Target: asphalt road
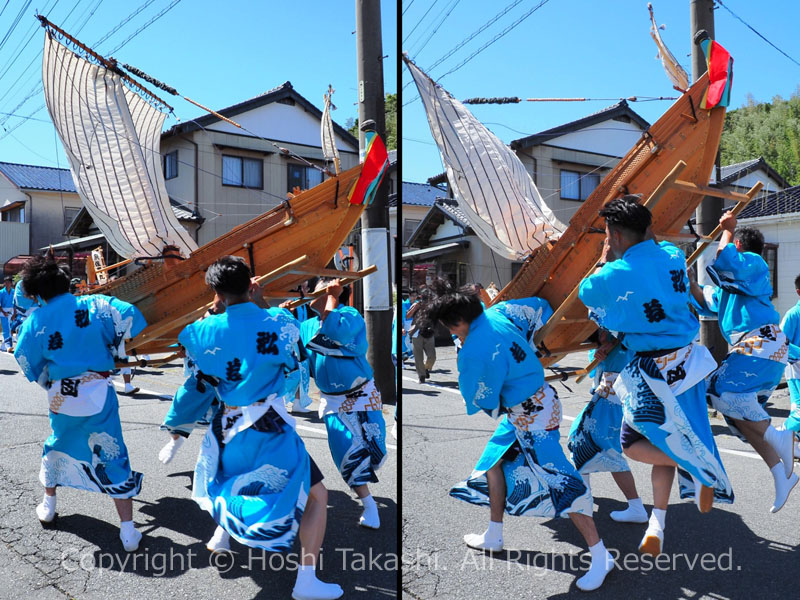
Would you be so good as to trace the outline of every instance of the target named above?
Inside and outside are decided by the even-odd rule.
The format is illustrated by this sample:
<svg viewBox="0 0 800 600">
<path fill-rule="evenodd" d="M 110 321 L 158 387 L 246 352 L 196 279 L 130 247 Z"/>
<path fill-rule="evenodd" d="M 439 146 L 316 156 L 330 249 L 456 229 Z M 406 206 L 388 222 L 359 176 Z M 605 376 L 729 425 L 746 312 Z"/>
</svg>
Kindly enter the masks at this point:
<svg viewBox="0 0 800 600">
<path fill-rule="evenodd" d="M 429 383 L 420 384 L 410 363 L 403 371 L 403 508 L 402 531 L 403 567 L 402 586 L 404 599 L 465 599 L 488 598 L 517 599 L 564 598 L 582 595 L 573 582 L 589 566 L 585 544 L 569 519 L 506 517 L 504 531 L 505 551 L 492 555 L 466 548 L 461 537 L 467 532 L 483 533 L 489 520 L 488 510 L 448 497 L 449 488 L 469 475 L 497 423 L 485 415 L 467 416 L 458 390 L 454 348 L 436 348 L 439 356 Z M 591 484 L 595 499 L 595 523 L 607 547 L 617 554 L 620 568 L 610 574 L 602 588 L 585 596 L 598 599 L 681 599 L 702 600 L 797 598 L 796 576 L 800 558 L 800 484 L 778 514 L 768 513 L 774 499 L 771 473 L 749 446 L 730 435 L 722 419 L 712 418 L 712 427 L 736 496 L 736 503 L 701 514 L 692 503 L 678 499 L 676 482 L 666 523 L 663 563 L 641 561 L 636 550 L 646 525 L 616 523 L 608 517 L 610 511 L 625 508 L 624 497 L 609 474 L 592 474 Z M 576 385 L 573 380 L 567 383 L 571 390 L 555 384 L 566 414 L 561 429 L 563 447 L 571 423 L 589 397 L 589 381 Z M 653 502 L 648 467 L 633 462 L 632 468 L 638 489 L 649 512 Z M 789 397 L 786 389 L 775 391 L 768 409 L 776 426 L 788 416 Z M 586 355 L 575 355 L 560 366 L 585 366 Z"/>
<path fill-rule="evenodd" d="M 121 421 L 133 468 L 144 473 L 143 493 L 134 499 L 134 521 L 144 537 L 138 552 L 129 554 L 123 551 L 118 536 L 118 519 L 111 500 L 98 494 L 59 487 L 57 527 L 43 530 L 33 510 L 41 499 L 42 488 L 38 480 L 42 443 L 50 433 L 45 391 L 22 378 L 12 355 L 0 352 L 0 599 L 89 600 L 188 598 L 193 600 L 289 598 L 296 574 L 293 555 L 265 554 L 231 541 L 236 557 L 215 562 L 204 546 L 216 527 L 212 519 L 191 500 L 192 474 L 204 431 L 194 432 L 168 466 L 158 462 L 157 454 L 169 437 L 159 429 L 173 393 L 182 380 L 182 367 L 177 362 L 160 370 L 147 370 L 133 380 L 143 391 L 134 397 L 119 396 Z M 323 473 L 329 492 L 328 525 L 323 547 L 321 579 L 342 585 L 346 598 L 373 600 L 397 597 L 397 442 L 389 436 L 389 457 L 379 473 L 380 483 L 369 485 L 379 505 L 382 525 L 378 532 L 357 527 L 361 505 L 341 479 L 330 457 L 324 426 L 314 412 L 297 416 L 299 433 Z M 393 422 L 394 406 L 384 407 L 388 431 Z"/>
</svg>

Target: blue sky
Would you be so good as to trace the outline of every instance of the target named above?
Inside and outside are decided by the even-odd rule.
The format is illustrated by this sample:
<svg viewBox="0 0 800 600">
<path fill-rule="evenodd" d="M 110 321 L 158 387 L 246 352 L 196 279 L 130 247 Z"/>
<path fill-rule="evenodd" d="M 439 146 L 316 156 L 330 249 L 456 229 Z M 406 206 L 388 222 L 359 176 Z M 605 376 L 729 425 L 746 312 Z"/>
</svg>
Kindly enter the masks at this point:
<svg viewBox="0 0 800 600">
<path fill-rule="evenodd" d="M 285 2 L 276 0 L 182 0 L 112 55 L 122 63 L 129 63 L 173 87 L 182 94 L 213 109 L 221 109 L 257 95 L 289 80 L 296 90 L 320 108 L 329 83 L 335 87 L 333 119 L 342 125 L 359 114 L 356 102 L 357 74 L 354 0 Z M 147 6 L 105 42 L 93 48 L 106 56 L 175 0 L 8 0 L 0 0 L 0 41 L 6 36 L 19 13 L 20 21 L 0 49 L 0 112 L 27 116 L 45 102 L 40 91 L 20 107 L 16 107 L 41 81 L 41 54 L 44 32 L 34 17 L 36 10 L 91 47 L 141 5 Z M 13 116 L 0 125 L 0 161 L 63 167 L 68 165 L 45 108 L 8 134 L 22 119 Z M 381 0 L 384 60 L 384 83 L 386 93 L 397 92 L 397 9 L 394 1 Z M 187 102 L 159 91 L 159 95 L 175 107 L 175 114 L 183 121 L 205 114 Z M 164 127 L 172 126 L 177 121 L 169 116 Z M 0 113 L 0 123 L 8 116 Z"/>
<path fill-rule="evenodd" d="M 629 96 L 677 96 L 656 57 L 657 49 L 649 33 L 648 0 L 550 0 L 505 36 L 439 82 L 458 99 L 481 96 L 614 98 L 610 100 L 585 102 L 531 103 L 471 106 L 470 110 L 505 143 L 588 115 Z M 800 67 L 763 41 L 722 6 L 714 11 L 716 40 L 728 49 L 735 60 L 731 108 L 742 106 L 751 94 L 756 101 L 769 101 L 775 96 L 791 97 L 800 83 Z M 513 1 L 484 2 L 477 0 L 403 0 L 403 49 L 424 71 Z M 791 57 L 800 63 L 800 38 L 796 33 L 800 15 L 800 3 L 795 0 L 723 0 L 723 4 Z M 403 106 L 403 180 L 421 182 L 444 170 L 419 99 Z M 667 45 L 691 77 L 690 0 L 652 0 L 657 23 L 668 26 L 660 32 Z M 524 0 L 429 74 L 436 80 L 539 3 L 541 0 Z M 670 102 L 632 102 L 631 107 L 651 124 L 668 108 Z M 417 94 L 413 82 L 403 90 L 403 105 L 411 101 Z M 401 88 L 412 79 L 403 65 Z M 430 33 L 452 7 L 452 11 L 435 34 Z M 427 17 L 412 34 L 412 29 L 432 5 Z"/>
</svg>

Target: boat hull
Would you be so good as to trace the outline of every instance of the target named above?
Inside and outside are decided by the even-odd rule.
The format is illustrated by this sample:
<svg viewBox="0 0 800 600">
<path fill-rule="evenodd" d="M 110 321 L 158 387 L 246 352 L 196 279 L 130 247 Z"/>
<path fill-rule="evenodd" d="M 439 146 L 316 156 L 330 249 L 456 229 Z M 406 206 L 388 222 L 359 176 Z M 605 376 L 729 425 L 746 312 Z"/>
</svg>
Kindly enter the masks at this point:
<svg viewBox="0 0 800 600">
<path fill-rule="evenodd" d="M 241 256 L 252 267 L 255 275 L 264 275 L 302 256 L 308 257 L 301 268 L 292 270 L 264 285 L 265 295 L 277 295 L 295 287 L 315 273 L 324 270 L 358 221 L 364 209 L 364 204 L 351 204 L 347 196 L 360 178 L 362 164 L 295 196 L 289 201 L 237 227 L 196 250 L 187 259 L 172 264 L 168 261 L 156 261 L 92 291 L 114 296 L 136 305 L 150 325 L 128 345 L 139 353 L 152 353 L 163 351 L 177 340 L 177 336 L 186 324 L 184 318 L 213 300 L 213 293 L 205 283 L 205 269 L 220 257 L 227 255 Z"/>
<path fill-rule="evenodd" d="M 604 239 L 604 220 L 597 213 L 606 203 L 624 194 L 641 194 L 645 201 L 681 160 L 687 165 L 680 173 L 680 180 L 700 185 L 707 185 L 714 166 L 724 121 L 725 107 L 702 110 L 699 105 L 708 84 L 707 73 L 675 102 L 660 119 L 647 130 L 639 141 L 605 178 L 573 216 L 567 229 L 557 242 L 541 246 L 527 259 L 516 276 L 494 299 L 494 303 L 509 299 L 537 296 L 547 299 L 554 309 L 571 299 L 565 313 L 557 316 L 561 324 L 548 323 L 541 341 L 547 349 L 584 349 L 580 344 L 596 330 L 596 325 L 587 319 L 587 309 L 576 297 L 573 302 L 570 297 L 583 278 L 587 276 L 601 255 Z M 671 187 L 652 207 L 654 232 L 680 232 L 704 197 Z M 568 352 L 546 355 L 542 361 L 545 366 L 552 364 Z"/>
</svg>

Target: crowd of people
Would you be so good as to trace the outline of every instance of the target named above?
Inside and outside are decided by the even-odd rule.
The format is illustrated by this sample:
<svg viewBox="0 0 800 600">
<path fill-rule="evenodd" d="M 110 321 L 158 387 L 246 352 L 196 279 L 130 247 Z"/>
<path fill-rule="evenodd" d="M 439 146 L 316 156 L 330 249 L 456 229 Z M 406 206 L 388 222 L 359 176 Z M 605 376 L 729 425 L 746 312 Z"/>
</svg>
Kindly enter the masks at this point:
<svg viewBox="0 0 800 600">
<path fill-rule="evenodd" d="M 364 318 L 346 302 L 349 290 L 334 279 L 314 279 L 304 291 L 314 290 L 313 300 L 294 314 L 284 307 L 269 307 L 243 259 L 227 255 L 208 267 L 205 281 L 214 293 L 213 306 L 203 318 L 184 327 L 177 340 L 185 357 L 186 379 L 175 395 L 162 427 L 170 435 L 158 458 L 168 464 L 189 435 L 203 422 L 210 422 L 196 464 L 192 498 L 218 525 L 207 546 L 212 553 L 230 551 L 230 537 L 245 545 L 273 552 L 289 552 L 297 536 L 302 550 L 292 598 L 297 600 L 334 599 L 344 594 L 340 586 L 317 579 L 318 558 L 327 525 L 328 495 L 320 468 L 309 455 L 287 408 L 287 402 L 302 410 L 309 405 L 308 380 L 312 376 L 320 392 L 319 416 L 324 420 L 332 459 L 342 478 L 364 505 L 358 525 L 375 530 L 381 526 L 378 505 L 369 490 L 386 458 L 386 431 L 381 398 L 366 358 L 367 342 Z M 50 257 L 38 257 L 26 263 L 18 286 L 25 300 L 2 313 L 10 321 L 23 314 L 13 353 L 24 376 L 47 390 L 51 434 L 44 444 L 40 473 L 44 494 L 35 514 L 45 527 L 56 523 L 56 488 L 64 486 L 105 494 L 112 498 L 119 514 L 121 547 L 130 552 L 137 550 L 143 534 L 134 527 L 132 498 L 140 493 L 144 474 L 133 470 L 122 433 L 117 396 L 110 376 L 125 357 L 125 341 L 137 336 L 148 324 L 135 305 L 101 294 L 72 295 L 69 272 Z M 5 308 L 10 281 L 6 281 L 2 304 Z"/>
<path fill-rule="evenodd" d="M 575 584 L 583 591 L 598 589 L 616 565 L 594 525 L 590 474 L 609 471 L 627 500 L 627 508 L 609 514 L 615 522 L 646 524 L 638 551 L 655 557 L 663 553 L 670 492 L 677 474 L 681 498 L 693 499 L 701 513 L 709 513 L 715 503 L 734 503 L 734 491 L 710 427 L 709 407 L 721 413 L 733 434 L 752 446 L 770 471 L 775 486 L 771 513 L 781 510 L 798 481 L 792 462 L 800 453 L 800 301 L 782 319 L 771 303 L 770 272 L 762 256 L 763 234 L 750 227 L 737 228 L 736 216 L 727 212 L 720 220 L 722 235 L 708 272 L 713 283 L 702 287 L 690 279 L 683 251 L 670 242 L 657 242 L 651 231 L 652 214 L 635 196 L 624 196 L 602 207 L 606 235 L 601 260 L 579 286 L 579 296 L 596 325 L 592 395 L 570 429 L 567 441 L 569 460 L 560 443 L 561 405 L 556 390 L 546 382 L 533 336 L 553 312 L 542 298 L 525 298 L 491 304 L 484 289 L 474 285 L 446 290 L 409 307 L 405 317 L 415 308 L 410 331 L 425 321 L 445 327 L 457 342 L 458 385 L 468 414 L 482 412 L 501 420 L 469 478 L 455 485 L 449 493 L 455 498 L 489 508 L 489 525 L 484 532 L 464 535 L 465 545 L 493 553 L 503 549 L 504 514 L 549 517 L 569 516 L 592 553 L 590 568 Z M 714 315 L 731 350 L 720 365 L 700 342 L 698 315 Z M 791 396 L 791 414 L 783 424 L 775 423 L 763 407 L 785 373 Z M 653 505 L 649 515 L 638 492 L 628 461 L 650 465 Z M 426 365 L 413 349 L 421 384 Z M 794 282 L 800 297 L 800 275 Z"/>
</svg>

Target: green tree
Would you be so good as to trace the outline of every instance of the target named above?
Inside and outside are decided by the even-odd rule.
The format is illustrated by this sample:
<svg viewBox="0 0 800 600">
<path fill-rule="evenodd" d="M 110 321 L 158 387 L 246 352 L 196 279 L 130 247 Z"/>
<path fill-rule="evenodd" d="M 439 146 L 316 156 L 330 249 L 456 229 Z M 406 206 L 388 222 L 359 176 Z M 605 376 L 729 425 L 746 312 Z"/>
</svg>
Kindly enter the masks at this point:
<svg viewBox="0 0 800 600">
<path fill-rule="evenodd" d="M 386 94 L 385 99 L 385 113 L 386 135 L 385 143 L 388 150 L 392 150 L 397 148 L 397 93 L 393 94 Z M 359 131 L 359 121 L 357 117 L 354 120 L 348 119 L 354 123 L 347 129 L 353 136 L 358 137 Z"/>
<path fill-rule="evenodd" d="M 771 102 L 757 103 L 750 94 L 744 107 L 727 112 L 720 147 L 722 165 L 731 164 L 762 157 L 793 185 L 800 185 L 800 86 L 788 100 L 776 95 Z"/>
</svg>

